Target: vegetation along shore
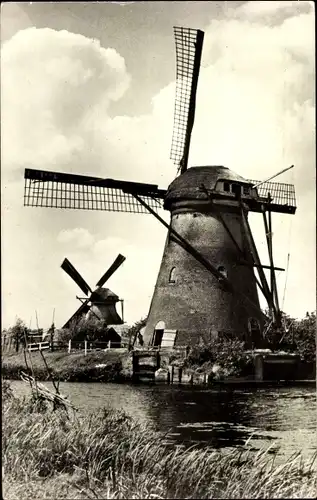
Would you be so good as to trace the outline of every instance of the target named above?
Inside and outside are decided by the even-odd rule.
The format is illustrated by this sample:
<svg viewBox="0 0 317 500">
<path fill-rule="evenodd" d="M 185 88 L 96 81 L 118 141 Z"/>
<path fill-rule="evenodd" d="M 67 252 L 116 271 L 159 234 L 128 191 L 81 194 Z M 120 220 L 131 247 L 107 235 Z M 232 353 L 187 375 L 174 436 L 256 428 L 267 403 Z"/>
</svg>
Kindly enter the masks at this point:
<svg viewBox="0 0 317 500">
<path fill-rule="evenodd" d="M 102 346 L 106 348 L 106 343 L 101 342 L 108 328 L 92 319 L 87 320 L 81 319 L 78 323 L 73 325 L 67 330 L 56 331 L 55 336 L 62 346 L 44 351 L 46 365 L 42 355 L 39 351 L 29 352 L 27 357 L 24 349 L 28 334 L 25 324 L 20 319 L 13 327 L 2 333 L 6 338 L 13 339 L 13 349 L 8 350 L 2 349 L 2 376 L 7 379 L 20 379 L 20 371 L 25 371 L 39 380 L 46 381 L 52 376 L 60 381 L 97 382 L 122 382 L 132 380 L 133 373 L 131 349 L 139 331 L 145 323 L 144 318 L 128 329 L 126 336 L 122 340 L 123 349 L 106 349 L 102 348 L 89 350 L 85 353 L 83 348 L 84 342 L 96 345 L 100 342 Z M 254 377 L 254 361 L 252 352 L 245 350 L 244 342 L 223 338 L 213 340 L 208 343 L 191 347 L 187 352 L 186 357 L 174 350 L 161 355 L 160 368 L 167 370 L 169 365 L 181 366 L 189 374 L 198 375 L 205 374 L 209 380 L 224 380 L 234 377 L 242 379 Z M 289 325 L 284 335 L 284 340 L 276 350 L 297 354 L 304 366 L 300 379 L 314 378 L 316 357 L 315 334 L 316 316 L 314 312 L 306 315 L 304 319 L 295 321 L 285 316 L 285 322 Z M 75 348 L 68 352 L 68 341 L 82 345 L 81 349 Z M 46 364 L 48 365 L 51 374 L 49 376 Z M 30 360 L 26 367 L 26 358 Z"/>
<path fill-rule="evenodd" d="M 88 352 L 85 356 L 83 351 L 69 353 L 66 351 L 61 351 L 51 352 L 47 351 L 44 353 L 46 362 L 54 379 L 62 381 L 77 382 L 123 382 L 132 379 L 132 363 L 129 358 L 129 353 L 116 350 Z M 20 380 L 20 375 L 21 371 L 27 372 L 34 375 L 38 380 L 44 381 L 51 379 L 39 351 L 30 353 L 32 362 L 32 370 L 29 362 L 29 369 L 27 370 L 23 351 L 17 354 L 11 353 L 3 356 L 2 363 L 2 375 L 4 379 Z"/>
<path fill-rule="evenodd" d="M 317 473 L 315 460 L 304 461 L 299 454 L 277 465 L 269 450 L 257 452 L 235 450 L 224 452 L 207 448 L 203 449 L 175 447 L 164 441 L 164 437 L 152 432 L 122 412 L 104 409 L 86 416 L 78 416 L 74 412 L 68 413 L 61 409 L 53 411 L 46 401 L 30 398 L 19 399 L 15 397 L 5 380 L 2 385 L 3 411 L 3 434 L 2 449 L 3 471 L 3 497 L 9 500 L 18 498 L 39 500 L 45 498 L 73 499 L 112 498 L 287 498 L 315 498 L 317 490 Z"/>
</svg>

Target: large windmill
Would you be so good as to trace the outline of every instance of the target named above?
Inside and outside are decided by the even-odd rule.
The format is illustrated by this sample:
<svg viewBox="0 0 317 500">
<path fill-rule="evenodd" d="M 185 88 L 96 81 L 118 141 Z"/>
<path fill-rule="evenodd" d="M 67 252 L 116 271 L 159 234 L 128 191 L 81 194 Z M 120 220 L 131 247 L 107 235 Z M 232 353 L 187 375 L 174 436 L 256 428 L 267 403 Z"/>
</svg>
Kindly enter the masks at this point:
<svg viewBox="0 0 317 500">
<path fill-rule="evenodd" d="M 104 288 L 103 286 L 125 260 L 124 256 L 119 254 L 113 263 L 103 275 L 96 285 L 96 289 L 93 291 L 84 279 L 66 257 L 60 267 L 72 278 L 85 295 L 85 298 L 77 297 L 82 303 L 78 310 L 69 319 L 62 328 L 68 328 L 72 322 L 87 314 L 92 315 L 106 322 L 107 324 L 116 325 L 123 324 L 123 301 L 108 288 Z M 122 310 L 122 317 L 121 319 L 116 310 L 116 303 L 120 301 L 121 302 Z"/>
<path fill-rule="evenodd" d="M 246 179 L 223 166 L 198 166 L 187 168 L 191 133 L 194 121 L 196 95 L 204 35 L 203 31 L 179 27 L 175 27 L 177 71 L 175 112 L 171 156 L 178 168 L 177 176 L 166 189 L 159 189 L 158 185 L 30 169 L 25 169 L 25 184 L 24 205 L 31 206 L 131 212 L 143 214 L 150 213 L 166 227 L 168 232 L 162 259 L 144 333 L 145 345 L 191 345 L 201 341 L 209 341 L 212 336 L 221 334 L 245 339 L 248 345 L 260 346 L 266 318 L 259 305 L 257 286 L 267 301 L 272 322 L 279 324 L 281 319 L 276 283 L 272 244 L 272 212 L 294 214 L 296 209 L 294 185 L 265 181 L 259 182 Z M 248 211 L 259 212 L 263 218 L 268 248 L 269 264 L 261 264 L 248 220 Z M 166 223 L 159 215 L 161 207 L 171 212 L 170 224 Z M 270 281 L 266 276 L 264 268 L 270 269 Z"/>
</svg>

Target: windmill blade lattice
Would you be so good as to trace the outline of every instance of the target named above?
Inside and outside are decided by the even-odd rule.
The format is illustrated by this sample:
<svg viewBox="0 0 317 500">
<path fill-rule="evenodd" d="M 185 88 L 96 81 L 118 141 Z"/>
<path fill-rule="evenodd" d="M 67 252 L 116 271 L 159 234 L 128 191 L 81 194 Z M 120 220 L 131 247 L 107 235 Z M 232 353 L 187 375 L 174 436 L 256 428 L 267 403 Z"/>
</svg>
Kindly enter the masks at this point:
<svg viewBox="0 0 317 500">
<path fill-rule="evenodd" d="M 274 182 L 269 182 L 267 181 L 256 187 L 259 197 L 264 200 L 269 198 L 269 194 L 271 201 L 268 203 L 263 203 L 272 211 L 294 214 L 296 210 L 296 205 L 295 188 L 293 184 L 282 183 Z M 259 184 L 259 181 L 250 180 L 248 181 L 254 185 Z"/>
<path fill-rule="evenodd" d="M 24 206 L 46 207 L 53 208 L 76 209 L 142 213 L 149 213 L 134 197 L 133 193 L 137 194 L 144 199 L 153 210 L 158 211 L 162 206 L 162 200 L 166 192 L 165 190 L 159 189 L 157 185 L 141 183 L 121 181 L 110 179 L 105 179 L 80 175 L 29 169 L 25 169 Z"/>
<path fill-rule="evenodd" d="M 123 255 L 119 254 L 113 263 L 100 279 L 96 285 L 98 287 L 102 287 L 106 282 L 121 265 L 126 259 Z"/>
<path fill-rule="evenodd" d="M 87 295 L 92 292 L 92 290 L 79 273 L 66 257 L 61 265 L 61 268 L 72 278 L 83 292 L 86 296 Z"/>
<path fill-rule="evenodd" d="M 187 168 L 190 140 L 195 114 L 196 95 L 204 35 L 204 31 L 180 27 L 174 27 L 174 31 L 176 47 L 176 90 L 172 144 L 170 157 L 183 173 Z"/>
</svg>

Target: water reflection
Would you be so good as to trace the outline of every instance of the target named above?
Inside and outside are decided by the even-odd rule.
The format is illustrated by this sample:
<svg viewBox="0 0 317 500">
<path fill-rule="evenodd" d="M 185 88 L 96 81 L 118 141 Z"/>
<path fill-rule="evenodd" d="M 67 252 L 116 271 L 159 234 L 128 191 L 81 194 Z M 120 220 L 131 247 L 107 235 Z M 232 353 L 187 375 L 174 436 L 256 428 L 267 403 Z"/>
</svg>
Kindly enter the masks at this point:
<svg viewBox="0 0 317 500">
<path fill-rule="evenodd" d="M 152 429 L 166 434 L 169 442 L 187 444 L 200 443 L 201 447 L 208 444 L 215 448 L 221 448 L 242 446 L 252 437 L 250 446 L 255 449 L 273 444 L 272 450 L 279 450 L 282 455 L 289 455 L 301 449 L 304 455 L 311 455 L 316 448 L 316 394 L 314 388 L 276 388 L 235 390 L 227 389 L 202 389 L 186 387 L 110 384 L 91 383 L 87 384 L 77 383 L 60 383 L 61 392 L 69 395 L 72 402 L 84 413 L 105 406 L 109 406 L 124 410 Z M 21 382 L 12 382 L 17 393 L 24 393 L 30 389 Z"/>
<path fill-rule="evenodd" d="M 246 420 L 249 409 L 247 403 L 247 399 L 244 394 L 238 399 L 232 391 L 220 390 L 220 391 L 171 388 L 161 387 L 156 387 L 148 392 L 149 402 L 149 413 L 158 430 L 166 432 L 170 429 L 169 436 L 175 440 L 188 444 L 199 443 L 208 443 L 216 448 L 235 445 L 243 445 L 250 433 L 240 424 Z"/>
</svg>

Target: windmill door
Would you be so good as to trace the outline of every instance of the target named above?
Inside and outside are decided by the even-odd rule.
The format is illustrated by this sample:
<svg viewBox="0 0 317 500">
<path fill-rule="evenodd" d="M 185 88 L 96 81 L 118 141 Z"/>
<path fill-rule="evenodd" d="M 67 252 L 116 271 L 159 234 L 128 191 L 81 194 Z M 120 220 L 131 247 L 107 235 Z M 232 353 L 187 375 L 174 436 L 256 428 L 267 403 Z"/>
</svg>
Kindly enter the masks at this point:
<svg viewBox="0 0 317 500">
<path fill-rule="evenodd" d="M 156 329 L 154 333 L 154 339 L 153 346 L 160 347 L 161 345 L 164 332 L 164 329 L 158 330 Z"/>
<path fill-rule="evenodd" d="M 161 321 L 160 321 L 156 324 L 154 332 L 152 345 L 155 347 L 160 347 L 162 342 L 163 337 L 165 328 L 165 322 Z"/>
<path fill-rule="evenodd" d="M 161 347 L 172 348 L 174 347 L 177 330 L 171 330 L 165 329 L 164 332 L 162 340 Z"/>
</svg>

